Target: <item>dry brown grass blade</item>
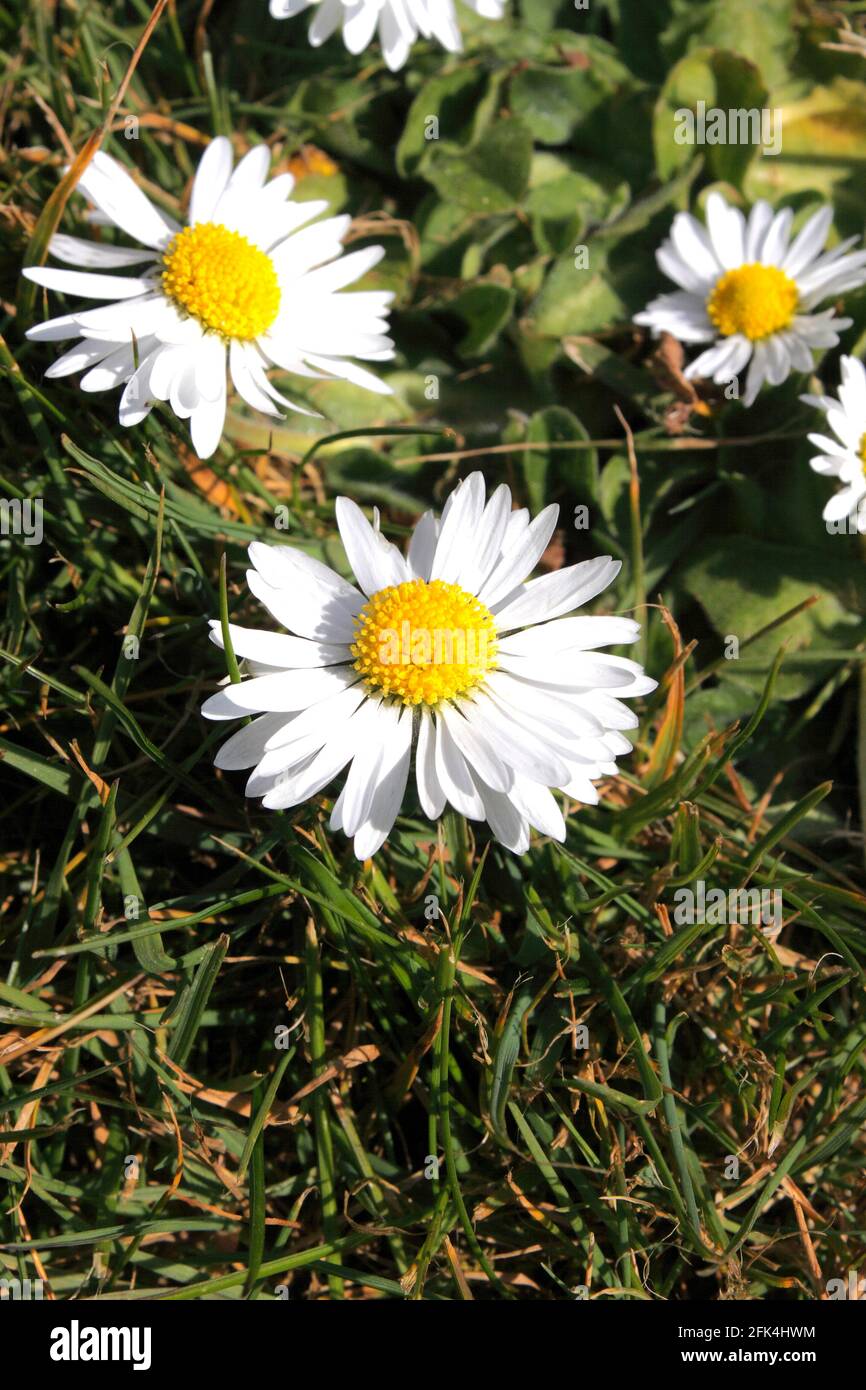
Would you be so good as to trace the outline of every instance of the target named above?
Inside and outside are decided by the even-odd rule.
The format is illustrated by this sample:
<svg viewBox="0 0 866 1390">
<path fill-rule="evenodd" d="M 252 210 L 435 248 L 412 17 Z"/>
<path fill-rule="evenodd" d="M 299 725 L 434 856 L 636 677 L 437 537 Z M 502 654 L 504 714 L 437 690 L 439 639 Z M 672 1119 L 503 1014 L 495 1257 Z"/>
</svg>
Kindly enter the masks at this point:
<svg viewBox="0 0 866 1390">
<path fill-rule="evenodd" d="M 62 1049 L 53 1049 L 52 1054 L 43 1060 L 35 1077 L 31 1089 L 37 1092 L 47 1084 Z M 40 1101 L 37 1099 L 22 1106 L 18 1119 L 13 1129 L 23 1131 L 33 1127 L 38 1114 Z M 20 1140 L 12 1140 L 0 1147 L 0 1165 L 6 1165 Z"/>
<path fill-rule="evenodd" d="M 103 1011 L 114 999 L 124 994 L 131 993 L 145 977 L 143 973 L 139 973 L 131 979 L 123 981 L 113 989 L 92 999 L 87 1006 L 69 1015 L 56 1027 L 38 1029 L 26 1039 L 12 1045 L 0 1053 L 0 1064 L 5 1065 L 23 1055 L 61 1036 L 71 1028 L 82 1022 L 95 1013 Z"/>
<path fill-rule="evenodd" d="M 329 1082 L 346 1071 L 376 1060 L 380 1054 L 379 1048 L 372 1044 L 365 1044 L 355 1048 L 328 1066 L 312 1081 L 294 1093 L 287 1104 L 291 1104 L 305 1097 L 323 1085 Z"/>
<path fill-rule="evenodd" d="M 474 1297 L 467 1282 L 459 1257 L 458 1253 L 449 1237 L 446 1234 L 443 1244 L 456 1282 L 462 1298 L 467 1301 L 472 1301 Z"/>
<path fill-rule="evenodd" d="M 44 264 L 50 241 L 57 229 L 69 198 L 87 167 L 100 147 L 116 116 L 142 54 L 169 0 L 157 0 L 118 89 L 100 126 L 94 131 L 76 156 L 55 190 L 49 197 L 39 217 L 23 258 L 24 267 Z M 22 277 L 18 301 L 18 315 L 25 323 L 32 315 L 37 286 Z"/>
<path fill-rule="evenodd" d="M 659 610 L 663 621 L 670 632 L 674 647 L 673 675 L 670 679 L 664 715 L 648 761 L 643 771 L 644 779 L 650 778 L 661 782 L 670 777 L 676 764 L 682 739 L 684 716 L 685 684 L 684 665 L 682 661 L 683 645 L 679 629 L 670 612 L 664 605 L 660 603 Z"/>
</svg>

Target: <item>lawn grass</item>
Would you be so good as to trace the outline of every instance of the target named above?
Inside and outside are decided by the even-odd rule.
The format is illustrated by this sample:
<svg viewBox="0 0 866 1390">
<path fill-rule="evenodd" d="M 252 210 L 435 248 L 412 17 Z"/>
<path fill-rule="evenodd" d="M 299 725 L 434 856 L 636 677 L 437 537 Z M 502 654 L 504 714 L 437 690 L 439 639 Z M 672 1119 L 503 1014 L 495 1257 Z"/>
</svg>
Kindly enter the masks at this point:
<svg viewBox="0 0 866 1390">
<path fill-rule="evenodd" d="M 664 412 L 671 401 L 622 312 L 564 331 L 539 297 L 572 256 L 537 210 L 501 208 L 474 269 L 466 248 L 483 230 L 449 227 L 445 171 L 419 175 L 411 105 L 442 55 L 396 78 L 370 53 L 363 83 L 339 44 L 314 54 L 299 28 L 258 22 L 252 6 L 169 6 L 145 49 L 105 144 L 167 209 L 177 209 L 205 139 L 218 132 L 271 141 L 276 165 L 311 143 L 328 152 L 335 172 L 300 178 L 300 196 L 330 196 L 356 214 L 355 239 L 382 239 L 389 256 L 369 282 L 398 291 L 396 396 L 384 402 L 349 387 L 309 392 L 325 420 L 291 417 L 273 433 L 236 408 L 219 454 L 201 466 L 180 423 L 163 408 L 132 433 L 117 426 L 114 397 L 82 395 L 73 380 L 42 381 L 52 353 L 22 336 L 44 305 L 17 277 L 46 228 L 42 213 L 68 159 L 101 127 L 150 12 L 148 5 L 29 6 L 15 1 L 4 17 L 1 487 L 5 499 L 43 500 L 44 543 L 0 542 L 0 774 L 2 789 L 0 988 L 0 1275 L 43 1280 L 47 1296 L 183 1299 L 814 1299 L 863 1261 L 865 900 L 856 757 L 865 612 L 857 538 L 825 536 L 802 446 L 808 415 L 787 385 L 750 414 L 714 400 L 678 434 Z M 635 752 L 603 786 L 599 808 L 573 807 L 564 847 L 538 836 L 520 859 L 454 815 L 431 827 L 410 797 L 385 849 L 363 865 L 327 826 L 333 795 L 276 815 L 243 798 L 243 778 L 211 766 L 225 729 L 201 721 L 199 707 L 227 673 L 206 632 L 223 599 L 233 621 L 262 622 L 242 578 L 250 539 L 284 541 L 347 571 L 333 516 L 339 494 L 381 509 L 383 531 L 396 541 L 475 466 L 532 508 L 559 500 L 562 520 L 546 568 L 610 551 L 625 567 L 601 606 L 646 620 L 640 655 L 660 688 L 641 703 Z M 587 153 L 583 177 L 598 176 L 589 227 L 626 218 L 617 235 L 653 288 L 651 249 L 697 171 L 660 176 L 637 133 L 625 195 L 603 215 L 612 188 Z M 642 70 L 608 5 L 588 22 L 607 102 L 656 101 L 662 78 Z M 739 920 L 679 922 L 676 893 L 695 884 L 779 894 L 780 928 Z M 527 39 L 517 24 L 503 30 L 500 63 L 512 73 Z M 605 61 L 636 64 L 636 87 L 604 72 Z M 86 236 L 73 199 L 62 226 Z M 850 170 L 842 169 L 840 205 L 850 208 Z M 581 503 L 594 518 L 588 530 L 571 523 Z M 849 349 L 866 328 L 861 302 Z"/>
</svg>

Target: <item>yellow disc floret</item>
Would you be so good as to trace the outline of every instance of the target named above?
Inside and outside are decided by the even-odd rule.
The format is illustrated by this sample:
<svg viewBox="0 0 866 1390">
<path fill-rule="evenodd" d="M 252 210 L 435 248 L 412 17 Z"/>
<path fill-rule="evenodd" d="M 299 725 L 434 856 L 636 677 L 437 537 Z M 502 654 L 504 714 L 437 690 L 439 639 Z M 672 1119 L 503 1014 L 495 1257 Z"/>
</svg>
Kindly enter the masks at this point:
<svg viewBox="0 0 866 1390">
<path fill-rule="evenodd" d="M 409 705 L 432 705 L 466 693 L 479 684 L 495 662 L 496 650 L 494 617 L 483 603 L 454 583 L 416 579 L 380 590 L 370 598 L 355 620 L 357 629 L 351 651 L 355 668 L 373 690 Z"/>
<path fill-rule="evenodd" d="M 778 267 L 757 263 L 750 263 L 724 273 L 717 282 L 707 302 L 707 315 L 723 336 L 741 334 L 752 341 L 761 340 L 788 327 L 796 312 L 799 296 L 795 282 Z"/>
<path fill-rule="evenodd" d="M 864 475 L 866 477 L 866 432 L 861 437 L 859 444 L 858 453 Z"/>
<path fill-rule="evenodd" d="M 162 287 L 165 293 L 179 308 L 198 320 L 205 328 L 227 339 L 249 341 L 264 333 L 275 320 L 280 306 L 280 288 L 276 272 L 270 257 L 241 234 L 214 223 L 199 223 L 178 233 L 167 247 L 163 262 Z"/>
</svg>

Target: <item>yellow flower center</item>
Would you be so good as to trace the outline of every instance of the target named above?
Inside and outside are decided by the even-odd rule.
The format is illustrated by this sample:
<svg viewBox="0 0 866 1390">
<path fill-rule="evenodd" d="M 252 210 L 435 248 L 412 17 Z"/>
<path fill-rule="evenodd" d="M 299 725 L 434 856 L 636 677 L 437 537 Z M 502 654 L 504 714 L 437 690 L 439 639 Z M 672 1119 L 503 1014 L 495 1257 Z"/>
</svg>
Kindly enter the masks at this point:
<svg viewBox="0 0 866 1390">
<path fill-rule="evenodd" d="M 707 302 L 708 316 L 724 337 L 740 333 L 752 341 L 763 339 L 789 326 L 796 312 L 799 296 L 797 286 L 791 278 L 775 266 L 752 263 L 725 272 L 717 282 Z"/>
<path fill-rule="evenodd" d="M 180 231 L 173 239 L 164 255 L 162 281 L 163 291 L 177 306 L 196 319 L 207 329 L 227 339 L 246 341 L 254 339 L 270 327 L 277 315 L 281 297 L 277 275 L 270 257 L 241 234 L 215 223 L 200 223 Z"/>
<path fill-rule="evenodd" d="M 354 666 L 372 688 L 407 705 L 432 705 L 465 693 L 478 685 L 494 664 L 496 655 L 494 615 L 475 597 L 454 584 L 438 580 L 428 582 L 418 579 L 380 590 L 370 598 L 355 620 L 357 630 L 351 650 Z"/>
<path fill-rule="evenodd" d="M 858 454 L 863 470 L 864 476 L 866 476 L 866 432 L 861 437 L 858 450 Z"/>
</svg>

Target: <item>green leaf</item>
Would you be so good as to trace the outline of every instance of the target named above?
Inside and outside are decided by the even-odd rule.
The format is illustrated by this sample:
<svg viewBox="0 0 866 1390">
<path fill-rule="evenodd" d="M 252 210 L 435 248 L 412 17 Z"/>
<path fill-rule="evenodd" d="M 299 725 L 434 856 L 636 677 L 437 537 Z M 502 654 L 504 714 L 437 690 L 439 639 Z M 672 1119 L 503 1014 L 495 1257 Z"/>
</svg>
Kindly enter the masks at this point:
<svg viewBox="0 0 866 1390">
<path fill-rule="evenodd" d="M 527 125 L 535 139 L 544 144 L 555 146 L 565 144 L 593 108 L 603 101 L 609 89 L 592 68 L 533 68 L 520 71 L 512 81 L 510 89 L 512 111 Z"/>
<path fill-rule="evenodd" d="M 461 317 L 467 325 L 467 332 L 458 345 L 458 350 L 466 357 L 481 356 L 490 349 L 511 317 L 516 298 L 514 289 L 489 281 L 469 285 L 453 300 L 448 303 L 447 308 Z"/>
<path fill-rule="evenodd" d="M 797 698 L 834 670 L 836 662 L 798 659 L 798 649 L 807 654 L 810 643 L 823 648 L 850 644 L 856 621 L 849 607 L 863 604 L 863 582 L 830 543 L 825 551 L 814 551 L 741 536 L 705 537 L 699 554 L 680 575 L 681 584 L 703 608 L 720 637 L 735 637 L 741 642 L 817 592 L 820 602 L 798 614 L 780 631 L 769 632 L 736 657 L 722 662 L 718 676 L 753 691 L 763 689 L 768 669 L 783 637 L 790 646 L 775 692 L 784 699 Z"/>
<path fill-rule="evenodd" d="M 228 935 L 222 934 L 206 951 L 190 984 L 184 986 L 172 1015 L 172 1031 L 168 1054 L 178 1066 L 185 1066 L 190 1054 L 202 1021 L 203 1014 L 230 942 Z"/>
<path fill-rule="evenodd" d="M 470 146 L 481 133 L 493 113 L 499 85 L 502 79 L 494 79 L 473 69 L 459 68 L 451 73 L 437 75 L 422 86 L 410 108 L 396 152 L 397 170 L 403 178 L 411 177 L 435 150 L 447 146 Z"/>
<path fill-rule="evenodd" d="M 0 738 L 0 767 L 5 766 L 23 773 L 50 789 L 64 796 L 68 796 L 72 794 L 73 780 L 71 773 L 64 767 L 55 765 L 42 756 L 31 751 L 17 746 L 4 738 Z"/>
<path fill-rule="evenodd" d="M 476 213 L 500 213 L 510 211 L 519 203 L 527 189 L 532 155 L 532 135 L 525 125 L 513 118 L 505 118 L 489 128 L 472 148 L 463 154 L 456 155 L 443 150 L 434 150 L 423 172 L 442 197 Z"/>
<path fill-rule="evenodd" d="M 528 494 L 533 511 L 540 510 L 549 498 L 547 481 L 550 476 L 556 476 L 565 486 L 570 501 L 588 503 L 595 495 L 598 478 L 598 454 L 596 449 L 576 448 L 572 450 L 561 449 L 553 450 L 528 448 L 522 461 Z M 563 406 L 553 405 L 535 413 L 531 419 L 527 431 L 527 442 L 539 444 L 564 443 L 589 440 L 588 433 L 577 417 Z"/>
<path fill-rule="evenodd" d="M 687 48 L 708 45 L 734 51 L 759 66 L 770 85 L 782 83 L 788 75 L 788 65 L 797 47 L 797 34 L 794 21 L 794 0 L 705 0 L 672 0 L 670 22 L 662 38 L 662 44 L 671 62 Z"/>
<path fill-rule="evenodd" d="M 738 54 L 720 49 L 706 48 L 689 53 L 672 70 L 657 101 L 653 123 L 653 137 L 659 178 L 666 180 L 684 168 L 698 155 L 703 155 L 711 177 L 739 186 L 759 145 L 737 141 L 730 128 L 728 112 L 761 112 L 767 105 L 768 96 L 761 74 L 754 64 Z M 713 125 L 715 112 L 720 112 L 725 129 Z M 709 143 L 718 133 L 724 137 L 724 143 Z M 704 121 L 698 120 L 698 111 L 704 112 Z"/>
</svg>

